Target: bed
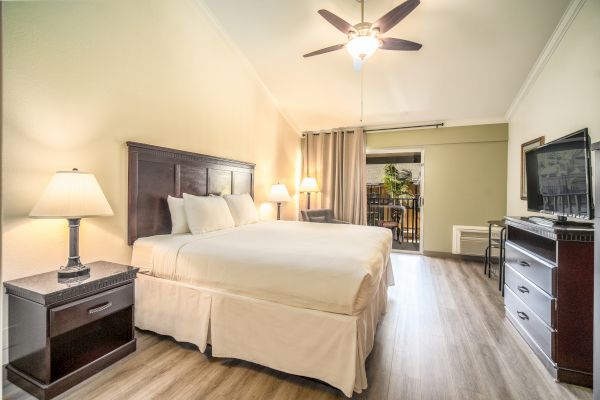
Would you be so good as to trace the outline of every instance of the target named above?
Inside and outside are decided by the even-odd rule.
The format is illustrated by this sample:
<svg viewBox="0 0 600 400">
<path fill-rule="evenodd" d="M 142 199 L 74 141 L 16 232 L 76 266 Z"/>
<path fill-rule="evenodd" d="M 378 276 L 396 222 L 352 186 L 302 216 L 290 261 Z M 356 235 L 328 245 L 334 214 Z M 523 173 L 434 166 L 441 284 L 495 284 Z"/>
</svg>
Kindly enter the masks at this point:
<svg viewBox="0 0 600 400">
<path fill-rule="evenodd" d="M 365 361 L 373 346 L 377 324 L 386 307 L 388 286 L 394 283 L 390 261 L 391 237 L 389 230 L 373 227 L 288 221 L 262 222 L 200 234 L 170 234 L 170 219 L 166 198 L 187 193 L 195 195 L 253 193 L 254 165 L 242 162 L 136 143 L 129 143 L 129 213 L 128 238 L 133 247 L 132 264 L 142 269 L 136 284 L 135 322 L 137 327 L 173 337 L 178 341 L 194 343 L 202 352 L 210 343 L 213 356 L 243 359 L 285 372 L 321 380 L 339 389 L 348 397 L 367 388 Z"/>
</svg>

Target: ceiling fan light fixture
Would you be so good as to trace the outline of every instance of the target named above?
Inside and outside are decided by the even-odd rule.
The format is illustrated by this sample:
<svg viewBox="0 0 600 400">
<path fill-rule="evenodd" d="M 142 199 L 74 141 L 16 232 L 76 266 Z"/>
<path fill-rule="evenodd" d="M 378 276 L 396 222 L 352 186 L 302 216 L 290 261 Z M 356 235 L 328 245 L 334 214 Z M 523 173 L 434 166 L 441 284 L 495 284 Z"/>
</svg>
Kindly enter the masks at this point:
<svg viewBox="0 0 600 400">
<path fill-rule="evenodd" d="M 343 19 L 329 11 L 323 9 L 317 10 L 320 15 L 338 30 L 347 36 L 347 42 L 344 44 L 338 44 L 320 49 L 303 55 L 306 58 L 339 50 L 345 47 L 355 61 L 355 65 L 362 65 L 362 62 L 374 54 L 376 50 L 380 47 L 384 50 L 405 51 L 418 51 L 423 45 L 406 40 L 387 37 L 382 39 L 379 34 L 384 34 L 394 27 L 416 8 L 420 4 L 420 0 L 406 0 L 401 4 L 396 7 L 374 22 L 365 22 L 364 17 L 364 0 L 355 0 L 360 2 L 361 6 L 361 18 L 358 24 L 352 25 Z"/>
<path fill-rule="evenodd" d="M 355 59 L 360 60 L 364 60 L 370 57 L 377 49 L 381 45 L 381 41 L 377 38 L 372 36 L 356 36 L 349 41 L 345 46 L 349 54 Z"/>
</svg>

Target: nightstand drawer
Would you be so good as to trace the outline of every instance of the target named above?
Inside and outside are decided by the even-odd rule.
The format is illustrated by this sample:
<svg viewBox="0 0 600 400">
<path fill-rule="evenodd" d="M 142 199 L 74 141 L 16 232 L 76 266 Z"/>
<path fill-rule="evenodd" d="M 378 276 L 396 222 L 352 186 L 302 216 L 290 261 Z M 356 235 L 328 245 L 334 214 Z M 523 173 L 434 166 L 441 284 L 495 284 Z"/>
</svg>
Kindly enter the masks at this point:
<svg viewBox="0 0 600 400">
<path fill-rule="evenodd" d="M 53 337 L 94 321 L 134 304 L 134 287 L 133 282 L 119 287 L 103 292 L 90 297 L 60 306 L 49 310 L 50 336 Z"/>
</svg>

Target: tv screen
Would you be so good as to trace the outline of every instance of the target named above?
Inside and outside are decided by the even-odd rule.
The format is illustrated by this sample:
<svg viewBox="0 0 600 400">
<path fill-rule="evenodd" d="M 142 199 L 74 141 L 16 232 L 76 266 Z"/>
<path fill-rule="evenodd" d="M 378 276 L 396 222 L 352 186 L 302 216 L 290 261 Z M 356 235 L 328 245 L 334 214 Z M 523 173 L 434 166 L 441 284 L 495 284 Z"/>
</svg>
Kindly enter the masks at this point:
<svg viewBox="0 0 600 400">
<path fill-rule="evenodd" d="M 593 205 L 591 195 L 590 143 L 586 128 L 525 153 L 527 188 L 527 204 L 530 211 L 550 213 L 560 216 L 568 216 L 585 219 L 593 219 Z"/>
</svg>

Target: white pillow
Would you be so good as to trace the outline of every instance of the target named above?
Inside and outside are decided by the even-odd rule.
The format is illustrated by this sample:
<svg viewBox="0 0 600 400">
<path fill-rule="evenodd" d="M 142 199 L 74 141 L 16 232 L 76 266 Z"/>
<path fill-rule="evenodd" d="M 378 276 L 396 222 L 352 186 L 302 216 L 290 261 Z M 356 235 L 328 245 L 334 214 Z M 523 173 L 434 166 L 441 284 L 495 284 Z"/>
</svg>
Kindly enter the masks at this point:
<svg viewBox="0 0 600 400">
<path fill-rule="evenodd" d="M 182 198 L 173 197 L 169 195 L 167 199 L 169 209 L 171 217 L 172 227 L 171 233 L 174 234 L 189 233 L 191 229 L 189 229 L 185 212 L 184 203 L 184 199 Z"/>
<path fill-rule="evenodd" d="M 258 215 L 252 197 L 247 193 L 243 194 L 231 195 L 224 196 L 236 226 L 239 226 L 258 222 Z"/>
<path fill-rule="evenodd" d="M 226 201 L 221 196 L 196 196 L 185 193 L 183 195 L 186 216 L 189 228 L 193 234 L 199 234 L 236 226 Z"/>
</svg>

